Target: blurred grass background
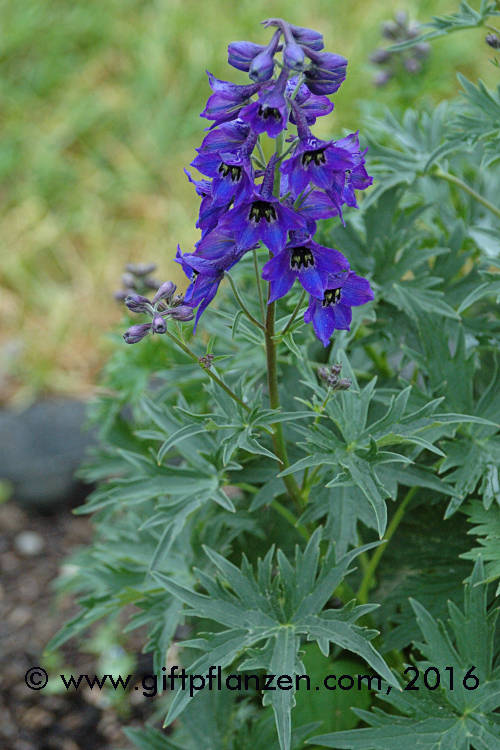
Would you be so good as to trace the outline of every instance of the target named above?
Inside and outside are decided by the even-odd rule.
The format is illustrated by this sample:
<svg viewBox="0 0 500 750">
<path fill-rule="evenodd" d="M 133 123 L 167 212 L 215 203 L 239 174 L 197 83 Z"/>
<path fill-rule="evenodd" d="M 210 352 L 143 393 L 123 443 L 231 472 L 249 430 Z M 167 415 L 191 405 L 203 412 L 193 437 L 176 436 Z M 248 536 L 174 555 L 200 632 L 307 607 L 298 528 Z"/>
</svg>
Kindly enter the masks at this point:
<svg viewBox="0 0 500 750">
<path fill-rule="evenodd" d="M 349 57 L 348 78 L 335 98 L 335 114 L 322 123 L 319 134 L 340 136 L 343 128 L 358 129 L 361 109 L 430 105 L 457 92 L 456 71 L 492 84 L 493 70 L 482 30 L 460 33 L 435 42 L 423 76 L 393 82 L 383 90 L 372 87 L 374 68 L 367 63 L 370 52 L 381 44 L 379 24 L 403 8 L 418 22 L 457 9 L 454 0 L 391 0 L 375 3 L 365 0 L 308 0 L 307 4 L 283 0 L 42 0 L 0 0 L 1 19 L 0 84 L 2 136 L 0 140 L 1 231 L 0 296 L 1 336 L 0 399 L 22 402 L 49 391 L 84 395 L 91 390 L 109 345 L 104 334 L 122 314 L 111 293 L 120 286 L 121 269 L 127 261 L 157 262 L 160 276 L 186 283 L 172 259 L 177 244 L 189 251 L 199 235 L 195 227 L 198 201 L 182 170 L 191 161 L 208 122 L 198 118 L 209 92 L 205 70 L 243 84 L 246 75 L 226 66 L 227 43 L 244 38 L 263 44 L 270 35 L 258 23 L 271 15 L 323 31 L 326 49 Z"/>
</svg>

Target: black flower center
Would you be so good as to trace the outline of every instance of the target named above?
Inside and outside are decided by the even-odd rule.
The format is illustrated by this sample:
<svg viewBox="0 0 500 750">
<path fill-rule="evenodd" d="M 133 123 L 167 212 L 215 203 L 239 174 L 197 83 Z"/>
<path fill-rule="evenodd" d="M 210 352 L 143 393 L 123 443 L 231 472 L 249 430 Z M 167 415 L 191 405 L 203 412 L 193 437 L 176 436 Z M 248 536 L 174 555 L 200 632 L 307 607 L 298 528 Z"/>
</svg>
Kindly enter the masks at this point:
<svg viewBox="0 0 500 750">
<path fill-rule="evenodd" d="M 309 151 L 305 151 L 302 155 L 301 161 L 303 166 L 306 167 L 310 165 L 313 161 L 317 166 L 319 166 L 326 163 L 325 151 L 326 147 L 323 148 Z"/>
<path fill-rule="evenodd" d="M 249 214 L 249 220 L 257 223 L 264 219 L 269 223 L 276 221 L 277 217 L 276 211 L 274 205 L 268 202 L 259 200 L 252 202 Z"/>
<path fill-rule="evenodd" d="M 336 288 L 330 289 L 325 290 L 324 295 L 322 302 L 323 307 L 333 306 L 339 302 L 341 298 L 341 288 Z"/>
<path fill-rule="evenodd" d="M 290 268 L 293 270 L 298 270 L 305 268 L 314 267 L 314 258 L 310 249 L 301 245 L 300 247 L 295 247 L 291 249 L 290 262 Z"/>
<path fill-rule="evenodd" d="M 272 118 L 276 121 L 279 121 L 281 118 L 281 114 L 279 109 L 260 105 L 258 111 L 259 116 L 266 120 L 267 119 Z"/>
<path fill-rule="evenodd" d="M 239 182 L 241 178 L 242 170 L 242 166 L 233 165 L 229 165 L 222 162 L 218 170 L 222 177 L 229 177 L 232 182 Z"/>
</svg>

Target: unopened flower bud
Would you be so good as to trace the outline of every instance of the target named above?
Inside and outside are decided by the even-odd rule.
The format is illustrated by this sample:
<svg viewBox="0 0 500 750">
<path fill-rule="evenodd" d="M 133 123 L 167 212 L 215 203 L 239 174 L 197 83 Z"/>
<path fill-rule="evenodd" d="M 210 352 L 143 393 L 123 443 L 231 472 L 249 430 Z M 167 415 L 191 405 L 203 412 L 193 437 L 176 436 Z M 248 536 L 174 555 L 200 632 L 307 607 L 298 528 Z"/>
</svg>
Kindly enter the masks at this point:
<svg viewBox="0 0 500 750">
<path fill-rule="evenodd" d="M 489 33 L 485 38 L 486 43 L 491 47 L 494 49 L 500 49 L 500 40 L 497 35 L 493 33 Z"/>
<path fill-rule="evenodd" d="M 169 317 L 177 320 L 186 322 L 193 319 L 194 315 L 192 308 L 186 305 L 180 305 L 180 306 L 173 308 L 168 311 Z"/>
<path fill-rule="evenodd" d="M 430 51 L 430 44 L 423 42 L 415 44 L 412 50 L 417 57 L 424 58 L 428 56 Z M 500 41 L 499 44 L 500 47 Z"/>
<path fill-rule="evenodd" d="M 383 64 L 390 60 L 392 54 L 387 50 L 381 48 L 374 51 L 370 56 L 370 61 L 375 64 Z"/>
<path fill-rule="evenodd" d="M 386 70 L 381 71 L 374 77 L 373 82 L 375 86 L 380 87 L 384 86 L 389 82 L 393 75 L 392 71 Z"/>
<path fill-rule="evenodd" d="M 408 19 L 408 15 L 406 11 L 402 10 L 396 12 L 394 17 L 396 22 L 399 26 L 404 27 L 407 25 Z"/>
<path fill-rule="evenodd" d="M 137 276 L 143 277 L 151 273 L 156 270 L 157 266 L 153 263 L 147 264 L 131 264 L 126 264 L 126 271 Z"/>
<path fill-rule="evenodd" d="M 407 71 L 411 74 L 416 74 L 420 72 L 422 68 L 421 63 L 417 59 L 413 58 L 409 58 L 404 61 L 404 66 Z"/>
<path fill-rule="evenodd" d="M 128 272 L 123 274 L 121 279 L 124 287 L 127 288 L 135 289 L 137 284 L 137 280 L 134 275 L 130 272 Z"/>
<path fill-rule="evenodd" d="M 337 384 L 336 387 L 337 390 L 346 390 L 350 388 L 352 384 L 351 380 L 347 378 L 343 379 L 340 379 Z"/>
<path fill-rule="evenodd" d="M 301 46 L 292 40 L 287 42 L 283 54 L 283 61 L 285 66 L 291 69 L 299 71 L 304 71 L 308 65 L 308 61 L 306 60 L 304 52 Z"/>
<path fill-rule="evenodd" d="M 266 49 L 263 45 L 259 45 L 248 41 L 238 41 L 228 44 L 228 63 L 237 69 L 248 72 L 253 59 Z"/>
<path fill-rule="evenodd" d="M 249 76 L 253 82 L 263 82 L 268 80 L 272 77 L 274 69 L 274 56 L 266 49 L 253 59 L 249 67 Z"/>
<path fill-rule="evenodd" d="M 305 45 L 314 50 L 321 51 L 324 46 L 323 36 L 321 33 L 314 30 L 289 24 L 289 27 L 296 41 L 300 44 Z"/>
<path fill-rule="evenodd" d="M 143 296 L 136 293 L 132 293 L 125 297 L 125 304 L 130 311 L 139 313 L 146 312 L 150 303 L 149 299 Z"/>
<path fill-rule="evenodd" d="M 164 334 L 167 329 L 167 325 L 165 319 L 160 315 L 155 315 L 152 321 L 151 325 L 153 333 L 160 334 Z"/>
<path fill-rule="evenodd" d="M 150 332 L 151 328 L 151 324 L 132 325 L 123 335 L 124 340 L 128 344 L 132 344 L 136 343 L 140 341 Z"/>
<path fill-rule="evenodd" d="M 398 25 L 393 21 L 387 21 L 382 24 L 381 31 L 382 36 L 386 38 L 391 40 L 396 38 L 398 33 Z"/>
<path fill-rule="evenodd" d="M 175 293 L 176 289 L 176 285 L 171 281 L 166 281 L 161 284 L 152 301 L 154 305 L 159 301 L 164 299 L 168 300 Z"/>
</svg>

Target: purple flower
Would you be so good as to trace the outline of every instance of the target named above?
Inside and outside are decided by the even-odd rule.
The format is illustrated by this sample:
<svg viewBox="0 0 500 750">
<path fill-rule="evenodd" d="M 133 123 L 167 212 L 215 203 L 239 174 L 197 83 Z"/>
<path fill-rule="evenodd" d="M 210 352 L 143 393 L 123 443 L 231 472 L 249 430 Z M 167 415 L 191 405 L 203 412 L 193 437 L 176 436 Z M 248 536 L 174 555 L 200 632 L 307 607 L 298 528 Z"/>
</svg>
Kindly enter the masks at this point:
<svg viewBox="0 0 500 750">
<path fill-rule="evenodd" d="M 191 282 L 184 296 L 184 303 L 192 308 L 198 308 L 193 329 L 194 333 L 201 315 L 215 296 L 226 271 L 230 269 L 244 255 L 236 246 L 233 239 L 226 235 L 221 235 L 221 243 L 227 241 L 226 252 L 220 256 L 209 258 L 200 256 L 198 252 L 201 242 L 197 249 L 197 253 L 183 255 L 179 247 L 176 256 L 176 261 L 180 263 L 185 273 Z"/>
<path fill-rule="evenodd" d="M 355 164 L 350 151 L 338 145 L 338 142 L 320 140 L 309 134 L 306 138 L 301 139 L 292 156 L 281 164 L 281 170 L 288 178 L 288 184 L 293 196 L 298 197 L 307 187 L 311 182 L 326 191 L 331 190 L 335 179 L 335 186 L 338 192 L 337 182 L 341 179 L 343 188 L 346 171 L 354 168 Z"/>
<path fill-rule="evenodd" d="M 240 111 L 250 100 L 253 95 L 261 88 L 262 84 L 258 83 L 247 85 L 238 85 L 215 78 L 208 70 L 209 83 L 214 93 L 209 98 L 205 108 L 200 116 L 210 120 L 214 120 L 214 126 L 237 118 Z"/>
<path fill-rule="evenodd" d="M 311 92 L 318 95 L 335 93 L 345 79 L 346 75 L 347 60 L 342 56 L 326 52 L 317 52 L 308 47 L 304 50 L 312 62 L 308 69 L 304 72 L 305 78 L 305 82 Z"/>
<path fill-rule="evenodd" d="M 240 115 L 241 119 L 248 122 L 254 132 L 259 134 L 265 132 L 273 139 L 286 128 L 287 123 L 288 107 L 285 95 L 285 90 L 287 81 L 288 71 L 284 69 L 277 80 L 274 84 L 267 84 L 265 88 L 261 89 L 258 101 L 249 104 L 241 110 Z"/>
<path fill-rule="evenodd" d="M 216 129 L 210 130 L 203 140 L 200 149 L 206 152 L 212 151 L 227 152 L 232 152 L 241 148 L 247 139 L 251 131 L 249 125 L 239 118 L 233 120 L 220 125 Z"/>
<path fill-rule="evenodd" d="M 352 307 L 361 305 L 373 299 L 374 296 L 367 279 L 357 276 L 352 270 L 346 273 L 332 275 L 328 278 L 326 287 L 321 298 L 311 296 L 304 317 L 306 323 L 312 323 L 315 334 L 322 343 L 326 347 L 334 330 L 349 330 L 352 318 Z"/>
<path fill-rule="evenodd" d="M 303 288 L 312 295 L 322 298 L 329 276 L 349 269 L 349 264 L 346 258 L 337 250 L 325 247 L 316 243 L 305 232 L 291 232 L 290 240 L 283 250 L 266 263 L 262 270 L 262 278 L 271 283 L 269 303 L 287 294 L 297 278 Z"/>
<path fill-rule="evenodd" d="M 235 206 L 249 195 L 253 189 L 253 171 L 249 156 L 254 147 L 257 137 L 253 133 L 236 153 L 222 153 L 218 151 L 204 151 L 201 147 L 197 156 L 191 164 L 203 174 L 214 179 L 211 185 L 211 195 L 214 208 L 222 205 L 226 206 L 234 200 Z"/>
<path fill-rule="evenodd" d="M 325 96 L 318 96 L 311 93 L 309 89 L 305 84 L 301 84 L 294 99 L 295 104 L 299 106 L 301 111 L 305 117 L 307 125 L 313 125 L 318 117 L 328 115 L 334 108 L 334 104 Z M 294 76 L 288 80 L 285 93 L 287 98 L 290 100 L 297 86 L 298 81 L 298 77 Z M 290 122 L 297 124 L 292 110 L 290 114 Z"/>
<path fill-rule="evenodd" d="M 306 221 L 290 208 L 279 201 L 279 199 L 272 196 L 272 188 L 276 161 L 277 157 L 274 155 L 267 166 L 263 181 L 259 193 L 255 188 L 252 195 L 238 206 L 231 209 L 221 222 L 221 226 L 235 237 L 238 247 L 247 249 L 262 241 L 276 255 L 286 244 L 288 231 L 305 229 Z"/>
</svg>

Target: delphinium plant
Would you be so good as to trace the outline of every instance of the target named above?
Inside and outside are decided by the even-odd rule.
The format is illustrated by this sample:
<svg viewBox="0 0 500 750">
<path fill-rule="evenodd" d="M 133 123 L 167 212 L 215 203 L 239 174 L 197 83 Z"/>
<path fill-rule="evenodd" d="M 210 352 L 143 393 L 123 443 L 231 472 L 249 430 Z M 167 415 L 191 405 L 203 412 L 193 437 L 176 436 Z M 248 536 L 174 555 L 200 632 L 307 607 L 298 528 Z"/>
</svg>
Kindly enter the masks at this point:
<svg viewBox="0 0 500 750">
<path fill-rule="evenodd" d="M 305 746 L 399 750 L 411 736 L 422 749 L 490 750 L 500 747 L 499 696 L 500 670 L 493 581 L 500 576 L 500 540 L 498 339 L 498 250 L 500 177 L 497 167 L 500 114 L 499 95 L 464 80 L 466 98 L 428 114 L 408 111 L 400 123 L 395 117 L 370 121 L 368 154 L 355 132 L 324 140 L 314 135 L 315 120 L 333 112 L 332 97 L 345 79 L 347 60 L 324 49 L 321 33 L 273 18 L 263 22 L 271 35 L 266 45 L 238 41 L 229 45 L 229 63 L 250 77 L 243 85 L 208 77 L 212 92 L 201 115 L 211 123 L 187 174 L 201 200 L 198 224 L 201 236 L 192 253 L 177 249 L 176 259 L 189 280 L 183 294 L 166 280 L 151 298 L 133 288 L 125 297 L 129 325 L 104 373 L 105 390 L 92 409 L 102 438 L 83 474 L 98 485 L 79 513 L 94 513 L 94 544 L 74 555 L 73 575 L 60 586 L 82 592 L 80 614 L 50 642 L 54 648 L 102 618 L 129 617 L 124 629 L 147 628 L 144 650 L 153 653 L 159 692 L 155 706 L 166 727 L 125 730 L 139 748 L 301 748 Z M 433 22 L 452 31 L 465 25 L 458 14 Z M 193 690 L 177 676 L 182 668 L 195 679 Z M 497 10 L 486 5 L 478 25 Z M 359 190 L 366 195 L 356 212 Z"/>
</svg>

